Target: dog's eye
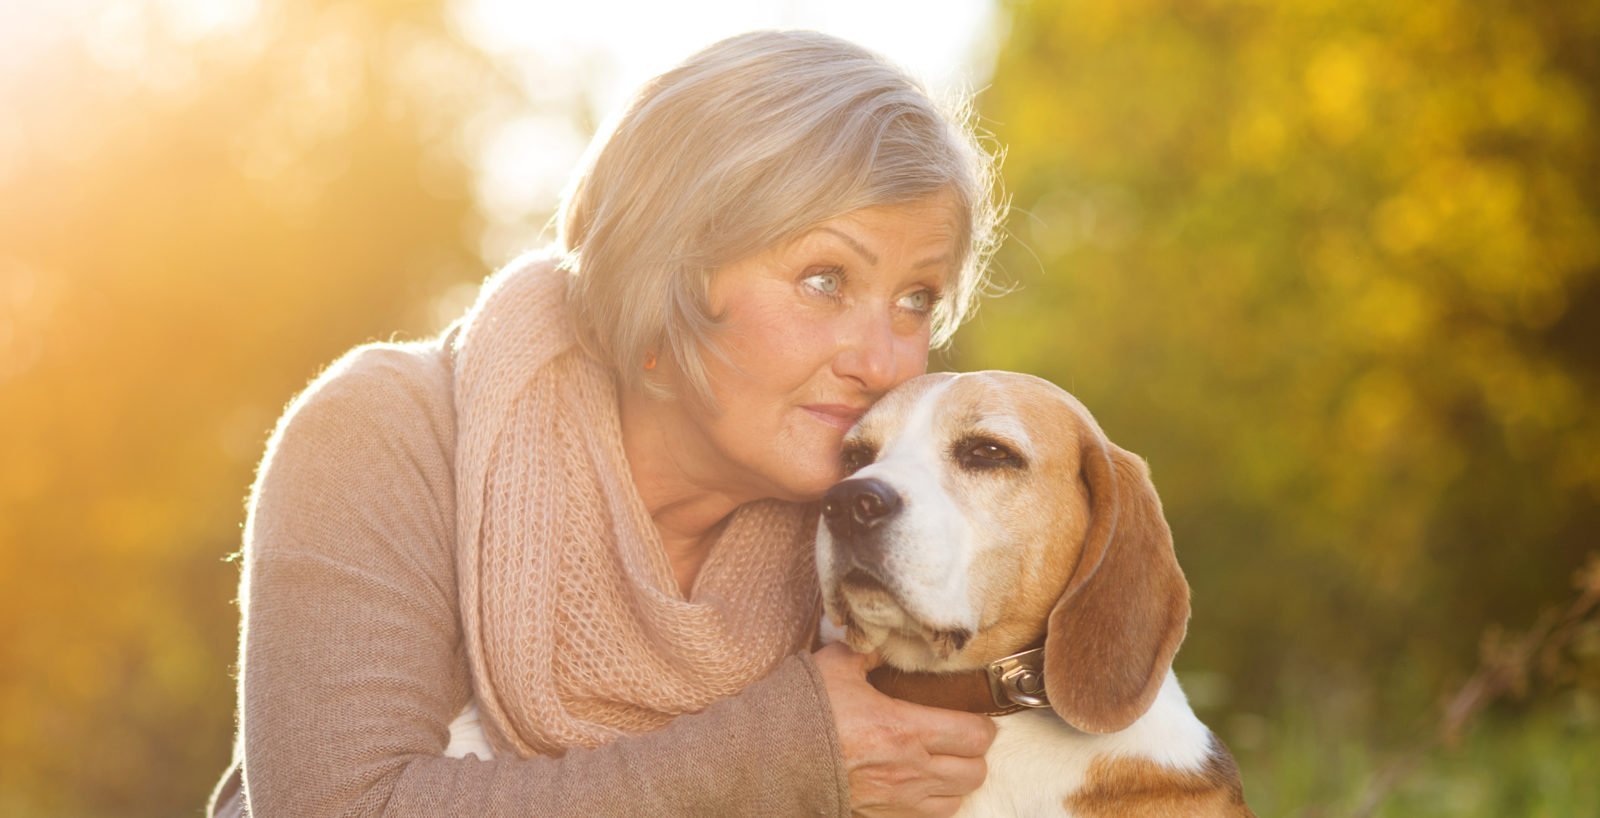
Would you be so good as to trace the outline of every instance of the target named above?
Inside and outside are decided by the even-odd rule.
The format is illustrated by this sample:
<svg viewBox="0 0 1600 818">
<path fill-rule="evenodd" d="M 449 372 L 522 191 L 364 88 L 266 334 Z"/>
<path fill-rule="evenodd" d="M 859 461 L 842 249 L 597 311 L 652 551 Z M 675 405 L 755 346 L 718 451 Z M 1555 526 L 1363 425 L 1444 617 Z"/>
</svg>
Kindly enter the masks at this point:
<svg viewBox="0 0 1600 818">
<path fill-rule="evenodd" d="M 974 469 L 1005 467 L 1019 468 L 1023 466 L 1022 458 L 1006 446 L 990 439 L 977 439 L 963 442 L 956 449 L 957 461 L 964 467 Z"/>
<path fill-rule="evenodd" d="M 841 462 L 844 471 L 847 476 L 872 463 L 876 455 L 870 447 L 859 445 L 846 447 L 841 454 Z"/>
</svg>

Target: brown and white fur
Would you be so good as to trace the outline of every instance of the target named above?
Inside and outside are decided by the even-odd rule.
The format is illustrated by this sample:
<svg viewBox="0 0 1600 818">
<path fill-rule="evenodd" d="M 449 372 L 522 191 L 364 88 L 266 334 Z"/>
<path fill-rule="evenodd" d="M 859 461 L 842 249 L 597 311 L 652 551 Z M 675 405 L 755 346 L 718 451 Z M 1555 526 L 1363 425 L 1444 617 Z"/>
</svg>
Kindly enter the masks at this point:
<svg viewBox="0 0 1600 818">
<path fill-rule="evenodd" d="M 1143 461 L 1109 442 L 1083 404 L 1048 381 L 1011 372 L 924 375 L 901 386 L 870 410 L 845 438 L 844 457 L 852 473 L 830 493 L 818 538 L 819 567 L 826 611 L 852 649 L 879 651 L 888 665 L 915 672 L 966 672 L 1027 648 L 1044 635 L 1044 676 L 1050 706 L 998 717 L 985 784 L 965 800 L 960 816 L 1073 816 L 1080 818 L 1148 816 L 1249 816 L 1236 766 L 1224 746 L 1193 713 L 1170 668 L 1189 618 L 1189 589 L 1173 552 L 1171 536 Z"/>
</svg>

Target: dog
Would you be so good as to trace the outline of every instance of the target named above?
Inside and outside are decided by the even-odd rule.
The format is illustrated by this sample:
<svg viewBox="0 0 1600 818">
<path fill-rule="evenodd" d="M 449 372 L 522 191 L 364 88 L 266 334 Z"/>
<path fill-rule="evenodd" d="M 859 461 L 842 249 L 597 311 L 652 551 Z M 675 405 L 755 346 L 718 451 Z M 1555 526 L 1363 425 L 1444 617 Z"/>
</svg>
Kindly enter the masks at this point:
<svg viewBox="0 0 1600 818">
<path fill-rule="evenodd" d="M 883 397 L 845 436 L 842 454 L 846 475 L 823 499 L 816 551 L 827 619 L 846 644 L 858 652 L 878 651 L 885 663 L 868 678 L 881 690 L 898 698 L 994 715 L 997 727 L 984 784 L 964 801 L 959 816 L 1072 816 L 1079 818 L 1250 816 L 1236 764 L 1220 740 L 1194 715 L 1170 667 L 1190 618 L 1189 588 L 1173 551 L 1171 535 L 1143 460 L 1111 443 L 1084 406 L 1066 391 L 1031 375 L 992 371 L 915 377 Z"/>
</svg>

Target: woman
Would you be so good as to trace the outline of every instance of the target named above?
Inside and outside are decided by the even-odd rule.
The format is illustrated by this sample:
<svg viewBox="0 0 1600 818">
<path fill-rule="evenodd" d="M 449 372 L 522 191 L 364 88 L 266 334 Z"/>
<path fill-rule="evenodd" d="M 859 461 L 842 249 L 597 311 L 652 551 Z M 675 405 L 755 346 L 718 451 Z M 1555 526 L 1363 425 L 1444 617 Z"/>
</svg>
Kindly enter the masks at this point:
<svg viewBox="0 0 1600 818">
<path fill-rule="evenodd" d="M 218 814 L 820 814 L 949 815 L 981 781 L 993 726 L 984 718 L 892 701 L 864 682 L 871 659 L 834 646 L 810 653 L 819 609 L 812 557 L 816 499 L 839 477 L 838 442 L 859 413 L 893 386 L 925 370 L 929 345 L 946 339 L 973 304 L 994 219 L 987 156 L 911 82 L 871 53 L 822 34 L 763 32 L 728 39 L 647 84 L 590 155 L 563 203 L 556 253 L 519 260 L 489 279 L 472 311 L 436 342 L 363 347 L 344 357 L 293 403 L 272 439 L 252 496 L 245 541 L 237 761 L 214 798 Z M 448 758 L 449 724 L 474 700 L 496 758 Z"/>
</svg>

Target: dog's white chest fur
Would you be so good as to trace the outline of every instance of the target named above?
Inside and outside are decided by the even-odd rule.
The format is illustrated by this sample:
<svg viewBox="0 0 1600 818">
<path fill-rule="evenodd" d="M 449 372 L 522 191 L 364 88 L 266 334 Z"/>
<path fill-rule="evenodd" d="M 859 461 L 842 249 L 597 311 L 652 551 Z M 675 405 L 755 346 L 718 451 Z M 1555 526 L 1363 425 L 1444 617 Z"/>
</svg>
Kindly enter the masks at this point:
<svg viewBox="0 0 1600 818">
<path fill-rule="evenodd" d="M 1087 734 L 1069 727 L 1051 710 L 1025 711 L 997 718 L 997 736 L 986 757 L 989 770 L 984 784 L 966 799 L 956 815 L 962 818 L 1054 818 L 1073 815 L 1064 802 L 1083 787 L 1094 761 L 1106 758 L 1136 758 L 1152 761 L 1175 771 L 1197 772 L 1204 767 L 1211 752 L 1211 733 L 1193 714 L 1174 676 L 1169 673 L 1152 708 L 1125 731 L 1107 735 Z"/>
</svg>

